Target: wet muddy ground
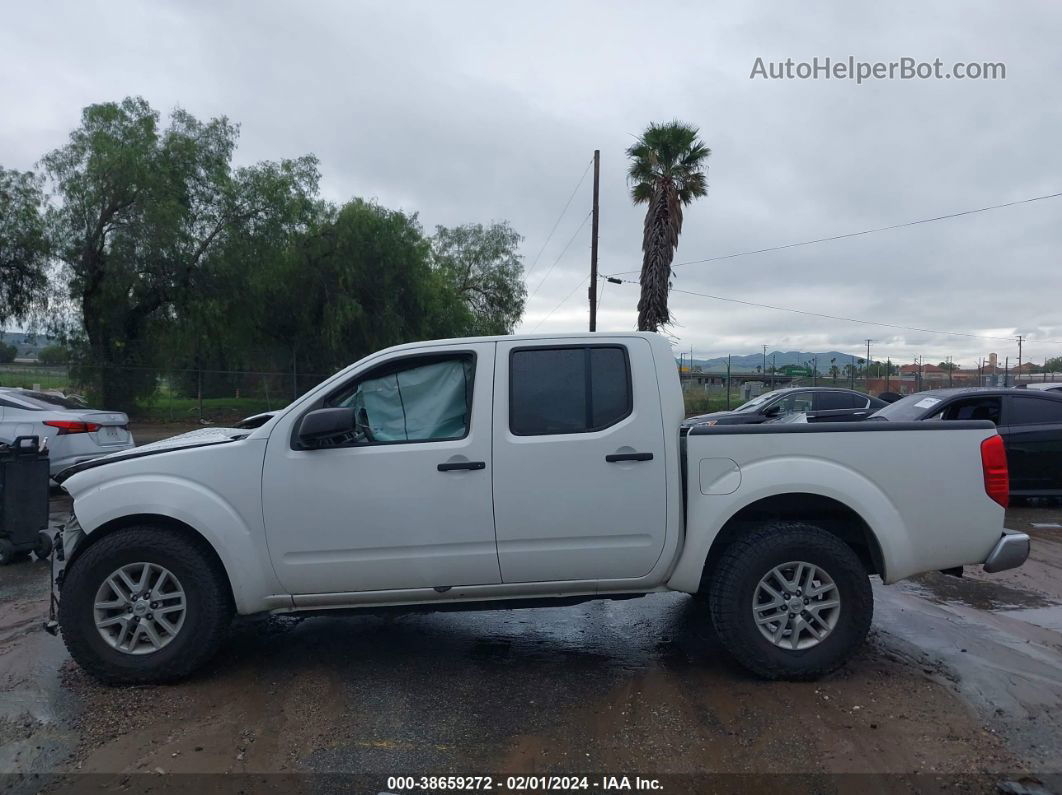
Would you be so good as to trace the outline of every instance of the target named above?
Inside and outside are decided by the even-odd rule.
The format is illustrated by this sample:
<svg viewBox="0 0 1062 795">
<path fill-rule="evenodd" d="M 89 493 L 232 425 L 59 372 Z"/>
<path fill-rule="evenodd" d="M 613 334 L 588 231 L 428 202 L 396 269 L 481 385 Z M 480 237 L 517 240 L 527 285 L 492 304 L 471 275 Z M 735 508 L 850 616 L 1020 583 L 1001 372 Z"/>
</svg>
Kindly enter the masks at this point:
<svg viewBox="0 0 1062 795">
<path fill-rule="evenodd" d="M 664 775 L 665 791 L 701 790 L 705 774 L 760 774 L 763 790 L 802 784 L 824 790 L 865 786 L 830 774 L 859 773 L 895 774 L 868 784 L 874 792 L 957 787 L 962 791 L 1060 791 L 1062 780 L 1062 527 L 1062 506 L 1017 507 L 1008 513 L 1008 525 L 1034 534 L 1033 558 L 1025 568 L 992 576 L 971 571 L 961 580 L 934 574 L 896 586 L 875 585 L 876 613 L 869 644 L 846 668 L 816 683 L 765 683 L 750 677 L 723 657 L 700 604 L 679 593 L 561 608 L 380 617 L 285 617 L 239 621 L 221 652 L 207 669 L 184 683 L 161 687 L 106 687 L 93 682 L 69 661 L 61 641 L 40 631 L 47 604 L 47 571 L 44 563 L 28 562 L 0 569 L 0 774 L 0 790 L 164 789 L 182 773 L 227 773 L 238 789 L 296 789 L 308 780 L 257 774 L 358 773 L 354 790 L 383 791 L 387 775 L 512 774 Z M 61 498 L 54 499 L 56 518 L 66 509 Z M 327 778 L 318 778 L 312 789 L 327 790 Z M 802 774 L 808 778 L 771 778 L 771 774 Z"/>
</svg>

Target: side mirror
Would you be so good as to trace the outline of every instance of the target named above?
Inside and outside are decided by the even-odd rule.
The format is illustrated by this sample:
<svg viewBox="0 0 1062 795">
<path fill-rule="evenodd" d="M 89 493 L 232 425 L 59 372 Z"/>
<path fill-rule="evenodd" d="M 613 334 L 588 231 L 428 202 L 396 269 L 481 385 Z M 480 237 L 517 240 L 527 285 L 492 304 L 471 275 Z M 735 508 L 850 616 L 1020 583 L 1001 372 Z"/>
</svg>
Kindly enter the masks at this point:
<svg viewBox="0 0 1062 795">
<path fill-rule="evenodd" d="M 762 413 L 765 417 L 774 418 L 780 416 L 782 413 L 782 406 L 776 403 L 764 409 Z"/>
<path fill-rule="evenodd" d="M 312 411 L 304 416 L 299 426 L 298 437 L 300 443 L 308 447 L 315 447 L 318 441 L 354 431 L 355 425 L 355 413 L 353 408 L 325 408 Z"/>
</svg>

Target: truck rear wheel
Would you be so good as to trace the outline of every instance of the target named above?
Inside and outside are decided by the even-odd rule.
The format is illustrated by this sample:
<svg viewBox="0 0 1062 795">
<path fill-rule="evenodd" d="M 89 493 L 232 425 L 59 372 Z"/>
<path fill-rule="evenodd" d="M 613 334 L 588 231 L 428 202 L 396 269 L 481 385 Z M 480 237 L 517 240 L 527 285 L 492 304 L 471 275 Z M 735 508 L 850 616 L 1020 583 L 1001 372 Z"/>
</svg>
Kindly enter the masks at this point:
<svg viewBox="0 0 1062 795">
<path fill-rule="evenodd" d="M 192 540 L 169 528 L 135 527 L 114 532 L 89 547 L 73 561 L 65 574 L 59 608 L 59 626 L 72 657 L 87 672 L 106 683 L 149 683 L 175 680 L 192 672 L 213 655 L 223 639 L 233 613 L 230 591 L 216 560 Z"/>
<path fill-rule="evenodd" d="M 855 552 L 841 540 L 822 529 L 808 524 L 773 524 L 736 540 L 725 550 L 709 580 L 709 608 L 715 629 L 726 650 L 745 668 L 766 679 L 807 680 L 817 678 L 843 665 L 862 644 L 870 627 L 873 611 L 873 596 L 867 572 Z"/>
</svg>

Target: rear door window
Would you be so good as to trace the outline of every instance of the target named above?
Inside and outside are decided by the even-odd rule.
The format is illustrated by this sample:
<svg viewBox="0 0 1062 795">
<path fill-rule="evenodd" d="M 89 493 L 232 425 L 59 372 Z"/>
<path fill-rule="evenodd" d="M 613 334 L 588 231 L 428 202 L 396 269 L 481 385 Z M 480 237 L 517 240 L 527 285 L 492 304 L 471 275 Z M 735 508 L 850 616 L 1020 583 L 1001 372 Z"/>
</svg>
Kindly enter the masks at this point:
<svg viewBox="0 0 1062 795">
<path fill-rule="evenodd" d="M 629 361 L 626 349 L 621 346 L 550 347 L 515 349 L 510 356 L 510 431 L 516 435 L 540 435 L 582 433 L 601 430 L 615 424 L 632 412 L 632 392 Z"/>
<path fill-rule="evenodd" d="M 866 406 L 867 401 L 859 396 L 842 392 L 822 392 L 815 395 L 815 410 L 821 411 L 830 410 L 862 408 Z"/>
<path fill-rule="evenodd" d="M 1021 396 L 1011 396 L 1009 404 L 1007 425 L 1062 424 L 1062 402 L 1057 402 L 1052 400 Z"/>
</svg>

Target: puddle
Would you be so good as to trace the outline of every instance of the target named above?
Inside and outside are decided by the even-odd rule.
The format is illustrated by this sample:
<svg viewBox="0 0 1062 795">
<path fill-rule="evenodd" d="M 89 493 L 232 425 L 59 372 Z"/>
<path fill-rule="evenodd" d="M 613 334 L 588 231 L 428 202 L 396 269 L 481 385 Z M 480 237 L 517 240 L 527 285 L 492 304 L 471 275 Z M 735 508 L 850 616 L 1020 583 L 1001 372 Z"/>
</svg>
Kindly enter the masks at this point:
<svg viewBox="0 0 1062 795">
<path fill-rule="evenodd" d="M 959 604 L 978 609 L 991 611 L 1006 610 L 1036 609 L 1056 607 L 1056 603 L 1039 594 L 997 582 L 954 577 L 934 572 L 914 577 L 902 584 L 902 588 L 916 592 L 919 596 L 937 604 Z"/>
</svg>

